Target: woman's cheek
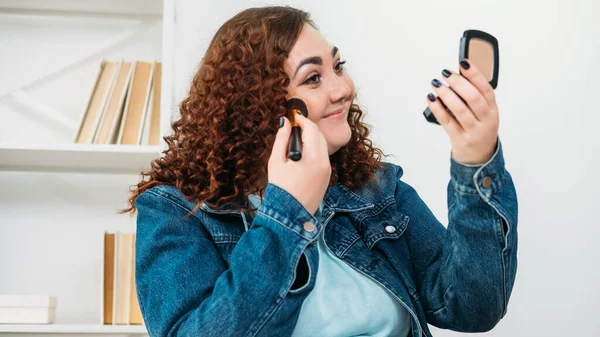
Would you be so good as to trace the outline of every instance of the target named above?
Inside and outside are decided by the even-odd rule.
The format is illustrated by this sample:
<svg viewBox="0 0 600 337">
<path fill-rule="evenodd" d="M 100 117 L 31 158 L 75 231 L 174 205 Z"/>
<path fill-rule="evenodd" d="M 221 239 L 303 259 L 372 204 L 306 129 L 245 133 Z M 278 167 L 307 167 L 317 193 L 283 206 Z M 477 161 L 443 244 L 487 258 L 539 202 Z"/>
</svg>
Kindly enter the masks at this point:
<svg viewBox="0 0 600 337">
<path fill-rule="evenodd" d="M 320 99 L 315 100 L 314 97 L 310 100 L 310 104 L 307 104 L 309 108 L 309 119 L 315 123 L 319 124 L 318 123 L 324 113 L 324 107 Z"/>
</svg>

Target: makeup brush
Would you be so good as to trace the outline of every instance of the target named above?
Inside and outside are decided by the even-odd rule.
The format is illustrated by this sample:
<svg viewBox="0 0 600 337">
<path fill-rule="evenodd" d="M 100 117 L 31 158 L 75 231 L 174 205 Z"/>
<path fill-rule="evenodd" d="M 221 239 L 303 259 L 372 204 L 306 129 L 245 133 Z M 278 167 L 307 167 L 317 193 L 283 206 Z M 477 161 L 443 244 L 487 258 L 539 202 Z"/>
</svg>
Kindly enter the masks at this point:
<svg viewBox="0 0 600 337">
<path fill-rule="evenodd" d="M 288 157 L 294 161 L 299 161 L 302 156 L 302 151 L 301 128 L 295 124 L 295 119 L 299 111 L 304 117 L 308 117 L 308 109 L 305 103 L 301 99 L 295 98 L 291 98 L 286 102 L 286 106 L 288 110 L 288 118 L 290 121 L 292 126 L 292 130 L 289 143 L 289 153 Z"/>
</svg>

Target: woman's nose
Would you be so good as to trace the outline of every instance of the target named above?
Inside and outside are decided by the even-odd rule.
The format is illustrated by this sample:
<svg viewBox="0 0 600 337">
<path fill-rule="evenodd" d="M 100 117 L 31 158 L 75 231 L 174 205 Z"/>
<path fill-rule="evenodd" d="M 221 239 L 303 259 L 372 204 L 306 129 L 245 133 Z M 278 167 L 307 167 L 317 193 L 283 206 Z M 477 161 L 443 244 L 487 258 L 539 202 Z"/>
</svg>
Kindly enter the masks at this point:
<svg viewBox="0 0 600 337">
<path fill-rule="evenodd" d="M 332 103 L 337 102 L 341 100 L 347 100 L 351 94 L 351 88 L 349 84 L 342 78 L 336 76 L 332 86 L 330 93 L 330 99 Z"/>
</svg>

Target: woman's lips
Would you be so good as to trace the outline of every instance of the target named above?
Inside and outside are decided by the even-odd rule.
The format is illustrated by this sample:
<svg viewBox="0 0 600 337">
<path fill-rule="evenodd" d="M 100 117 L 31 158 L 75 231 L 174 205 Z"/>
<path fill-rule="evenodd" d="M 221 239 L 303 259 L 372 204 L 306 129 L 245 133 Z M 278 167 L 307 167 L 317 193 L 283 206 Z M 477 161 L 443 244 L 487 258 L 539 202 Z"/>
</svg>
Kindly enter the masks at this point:
<svg viewBox="0 0 600 337">
<path fill-rule="evenodd" d="M 327 119 L 332 119 L 341 118 L 339 117 L 343 116 L 344 108 L 340 108 L 340 109 L 336 111 L 331 114 L 330 114 L 325 117 Z"/>
</svg>

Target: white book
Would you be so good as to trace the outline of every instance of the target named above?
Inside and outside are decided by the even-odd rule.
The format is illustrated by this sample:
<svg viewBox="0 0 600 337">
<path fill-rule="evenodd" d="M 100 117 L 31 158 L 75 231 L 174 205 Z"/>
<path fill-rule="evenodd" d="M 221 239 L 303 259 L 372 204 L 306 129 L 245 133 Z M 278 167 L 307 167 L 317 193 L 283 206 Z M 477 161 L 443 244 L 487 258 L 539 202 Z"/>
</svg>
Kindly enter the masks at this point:
<svg viewBox="0 0 600 337">
<path fill-rule="evenodd" d="M 0 307 L 0 324 L 51 324 L 55 323 L 56 315 L 56 307 Z"/>
<path fill-rule="evenodd" d="M 0 324 L 46 324 L 55 322 L 57 299 L 55 296 L 40 295 L 0 295 Z"/>
<path fill-rule="evenodd" d="M 57 307 L 57 300 L 56 296 L 44 295 L 29 295 L 7 294 L 0 294 L 0 307 Z"/>
</svg>

